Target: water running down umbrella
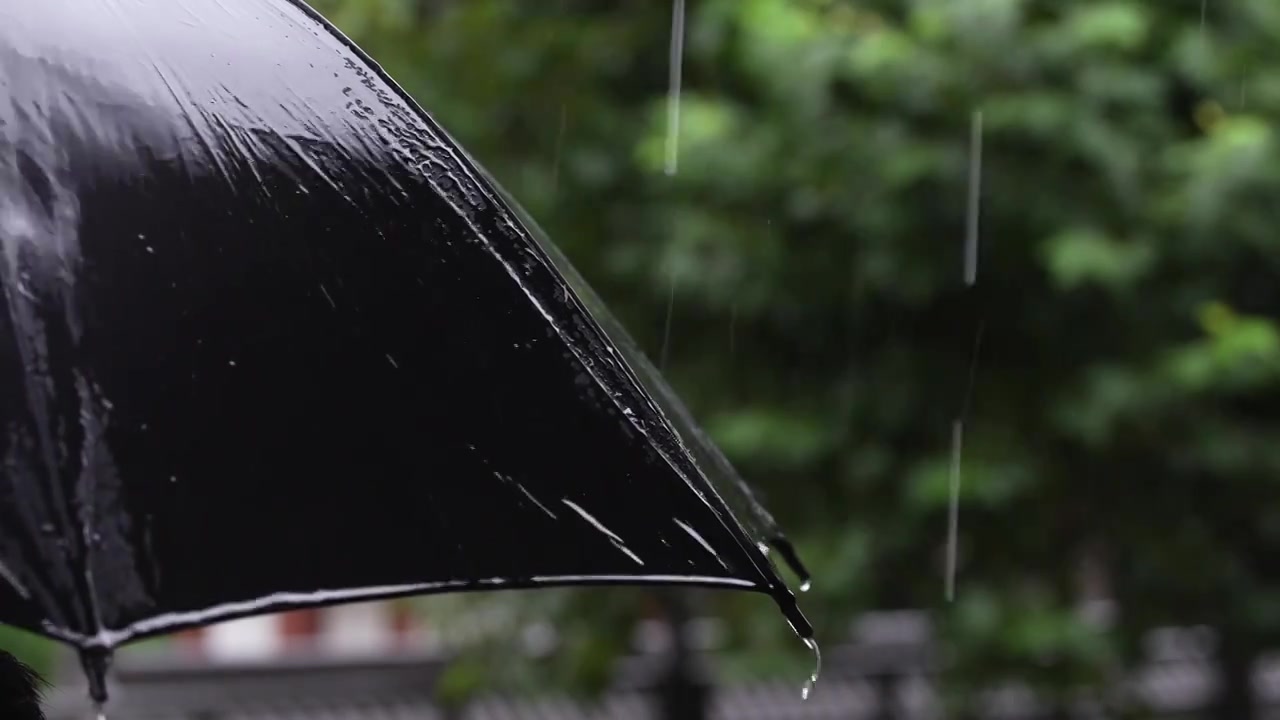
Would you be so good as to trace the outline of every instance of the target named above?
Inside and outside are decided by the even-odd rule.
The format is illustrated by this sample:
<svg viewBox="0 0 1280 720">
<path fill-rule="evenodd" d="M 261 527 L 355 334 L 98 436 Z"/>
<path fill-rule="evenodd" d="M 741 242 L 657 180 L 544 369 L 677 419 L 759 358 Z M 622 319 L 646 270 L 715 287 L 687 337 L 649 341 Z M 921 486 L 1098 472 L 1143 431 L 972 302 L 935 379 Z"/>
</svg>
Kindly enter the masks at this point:
<svg viewBox="0 0 1280 720">
<path fill-rule="evenodd" d="M 97 700 L 106 700 L 104 674 L 112 649 L 133 640 L 239 616 L 356 600 L 440 592 L 577 584 L 671 584 L 768 593 L 803 639 L 813 632 L 759 544 L 771 540 L 792 556 L 774 521 L 565 261 L 463 151 L 370 60 L 306 6 L 287 0 L 173 0 L 130 13 L 107 1 L 47 0 L 0 9 L 0 552 L 0 620 L 79 647 Z"/>
</svg>

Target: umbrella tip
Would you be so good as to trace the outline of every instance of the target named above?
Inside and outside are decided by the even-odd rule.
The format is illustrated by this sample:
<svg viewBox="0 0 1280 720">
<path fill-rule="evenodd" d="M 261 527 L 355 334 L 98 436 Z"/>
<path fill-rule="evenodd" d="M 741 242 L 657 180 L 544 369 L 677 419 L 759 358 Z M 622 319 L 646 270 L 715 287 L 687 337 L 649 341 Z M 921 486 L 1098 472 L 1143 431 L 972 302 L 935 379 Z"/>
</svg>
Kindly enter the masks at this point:
<svg viewBox="0 0 1280 720">
<path fill-rule="evenodd" d="M 82 648 L 79 653 L 81 664 L 86 676 L 89 687 L 89 695 L 98 710 L 99 717 L 103 717 L 102 707 L 108 702 L 107 680 L 107 673 L 113 656 L 109 649 L 100 647 Z"/>
</svg>

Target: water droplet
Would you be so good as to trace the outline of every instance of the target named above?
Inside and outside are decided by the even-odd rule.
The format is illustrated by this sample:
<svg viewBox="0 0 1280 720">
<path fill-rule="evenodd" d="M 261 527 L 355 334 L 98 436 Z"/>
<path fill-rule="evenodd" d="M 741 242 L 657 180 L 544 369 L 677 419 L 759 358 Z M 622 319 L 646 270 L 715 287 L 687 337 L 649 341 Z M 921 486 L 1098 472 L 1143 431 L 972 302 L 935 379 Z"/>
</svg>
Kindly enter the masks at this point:
<svg viewBox="0 0 1280 720">
<path fill-rule="evenodd" d="M 815 663 L 814 669 L 804 684 L 801 691 L 801 696 L 802 700 L 808 700 L 816 686 L 818 680 L 822 669 L 822 659 L 820 649 L 815 640 L 811 638 L 805 638 L 803 643 L 813 652 Z"/>
<path fill-rule="evenodd" d="M 153 246 L 149 245 L 145 247 L 146 251 L 150 254 L 155 254 L 155 251 Z"/>
<path fill-rule="evenodd" d="M 812 587 L 812 583 L 811 579 L 807 579 L 802 582 L 799 588 L 802 593 L 806 593 L 810 591 Z"/>
<path fill-rule="evenodd" d="M 232 367 L 236 367 L 237 363 L 233 360 L 229 361 L 228 362 L 229 366 Z"/>
<path fill-rule="evenodd" d="M 946 601 L 950 602 L 954 601 L 956 571 L 958 548 L 958 519 L 961 476 L 961 458 L 963 443 L 963 421 L 955 420 L 952 427 L 951 460 L 949 479 L 949 495 L 945 590 Z"/>
<path fill-rule="evenodd" d="M 80 660 L 88 682 L 90 698 L 93 702 L 100 717 L 104 716 L 103 708 L 108 699 L 106 675 L 112 658 L 110 651 L 104 648 L 87 648 L 80 651 Z"/>
</svg>

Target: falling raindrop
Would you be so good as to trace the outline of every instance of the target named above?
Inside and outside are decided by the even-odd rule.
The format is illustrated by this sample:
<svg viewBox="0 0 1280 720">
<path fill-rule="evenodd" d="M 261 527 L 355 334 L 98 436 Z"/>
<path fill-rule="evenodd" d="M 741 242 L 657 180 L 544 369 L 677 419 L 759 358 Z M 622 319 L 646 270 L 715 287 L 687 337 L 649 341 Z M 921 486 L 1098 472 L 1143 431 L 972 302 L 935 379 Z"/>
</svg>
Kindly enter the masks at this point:
<svg viewBox="0 0 1280 720">
<path fill-rule="evenodd" d="M 729 353 L 731 358 L 735 357 L 736 353 L 736 329 L 738 310 L 737 302 L 731 305 L 730 311 L 729 330 Z"/>
<path fill-rule="evenodd" d="M 976 380 L 976 372 L 985 326 L 985 319 L 979 324 L 973 346 L 966 388 L 960 410 L 952 425 L 949 486 L 947 550 L 945 577 L 945 596 L 948 603 L 954 600 L 958 547 L 958 529 L 959 499 L 961 484 L 961 467 L 964 437 L 964 423 L 969 413 L 969 408 Z"/>
<path fill-rule="evenodd" d="M 960 475 L 964 427 L 976 376 L 977 363 L 985 321 L 979 324 L 972 353 L 967 384 L 960 410 L 952 424 L 945 576 L 945 596 L 948 603 L 954 600 L 958 546 L 958 532 Z M 983 140 L 983 113 L 976 109 L 971 116 L 970 151 L 963 266 L 963 281 L 969 289 L 976 285 L 979 255 Z"/>
<path fill-rule="evenodd" d="M 955 420 L 952 426 L 949 500 L 945 598 L 949 602 L 954 600 L 958 539 L 958 513 L 960 482 L 960 468 L 963 439 L 963 420 Z"/>
<path fill-rule="evenodd" d="M 801 696 L 802 700 L 808 700 L 816 686 L 822 669 L 822 659 L 820 649 L 816 641 L 811 638 L 805 638 L 804 643 L 813 652 L 815 665 L 809 677 L 804 684 L 801 691 Z"/>
<path fill-rule="evenodd" d="M 659 370 L 665 372 L 667 364 L 674 310 L 677 278 L 673 270 L 670 280 L 669 294 L 664 329 L 663 339 L 660 353 Z"/>
<path fill-rule="evenodd" d="M 672 19 L 672 29 L 670 47 L 669 91 L 668 104 L 668 120 L 665 171 L 668 176 L 676 175 L 678 164 L 678 145 L 684 42 L 685 0 L 674 0 Z"/>
<path fill-rule="evenodd" d="M 967 207 L 964 264 L 964 281 L 967 286 L 973 286 L 976 282 L 978 263 L 980 206 L 981 194 L 983 115 L 981 111 L 974 111 L 971 122 L 968 201 Z"/>
</svg>

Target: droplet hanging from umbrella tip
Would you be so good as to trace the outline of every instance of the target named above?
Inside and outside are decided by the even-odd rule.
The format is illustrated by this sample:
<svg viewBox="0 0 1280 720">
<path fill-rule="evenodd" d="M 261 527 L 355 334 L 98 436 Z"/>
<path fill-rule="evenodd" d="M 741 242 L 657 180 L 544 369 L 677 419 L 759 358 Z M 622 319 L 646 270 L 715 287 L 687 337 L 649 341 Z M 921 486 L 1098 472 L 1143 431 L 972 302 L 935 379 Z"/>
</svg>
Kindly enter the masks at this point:
<svg viewBox="0 0 1280 720">
<path fill-rule="evenodd" d="M 812 694 L 815 688 L 822 670 L 822 659 L 820 649 L 816 641 L 811 638 L 805 638 L 804 643 L 812 651 L 814 658 L 814 668 L 809 677 L 802 686 L 801 695 L 802 700 L 808 700 Z"/>
</svg>

